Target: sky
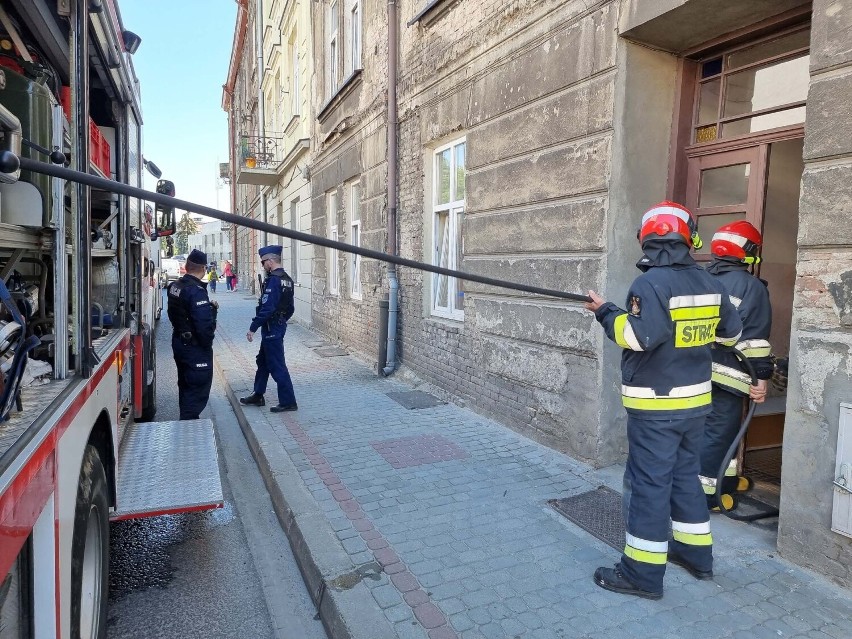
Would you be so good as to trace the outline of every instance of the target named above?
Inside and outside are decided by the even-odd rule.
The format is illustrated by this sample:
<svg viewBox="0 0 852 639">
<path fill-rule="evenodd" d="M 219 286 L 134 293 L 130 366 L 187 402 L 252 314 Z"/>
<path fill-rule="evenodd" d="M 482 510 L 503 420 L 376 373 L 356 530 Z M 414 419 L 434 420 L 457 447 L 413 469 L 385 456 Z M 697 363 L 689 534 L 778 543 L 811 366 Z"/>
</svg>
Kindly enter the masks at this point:
<svg viewBox="0 0 852 639">
<path fill-rule="evenodd" d="M 227 117 L 221 106 L 223 85 L 226 81 L 233 37 L 237 4 L 235 0 L 117 0 L 124 27 L 140 36 L 142 43 L 133 57 L 134 68 L 140 81 L 143 119 L 143 156 L 161 169 L 163 179 L 174 181 L 177 198 L 224 210 L 229 208 L 229 188 L 218 180 L 218 162 L 228 162 Z M 157 181 L 148 176 L 144 188 L 153 189 Z"/>
</svg>

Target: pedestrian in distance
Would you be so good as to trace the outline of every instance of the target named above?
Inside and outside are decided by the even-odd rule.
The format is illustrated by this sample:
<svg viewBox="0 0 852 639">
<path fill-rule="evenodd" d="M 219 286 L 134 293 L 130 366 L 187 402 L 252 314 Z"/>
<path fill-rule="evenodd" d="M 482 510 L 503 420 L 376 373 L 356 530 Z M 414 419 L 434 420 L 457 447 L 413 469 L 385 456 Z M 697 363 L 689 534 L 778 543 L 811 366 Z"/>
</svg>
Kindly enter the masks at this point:
<svg viewBox="0 0 852 639">
<path fill-rule="evenodd" d="M 290 375 L 286 365 L 283 344 L 288 321 L 294 313 L 294 286 L 292 280 L 280 265 L 282 248 L 279 244 L 260 248 L 259 253 L 262 266 L 267 275 L 263 282 L 256 312 L 246 335 L 247 341 L 252 342 L 256 331 L 261 329 L 261 344 L 256 360 L 257 368 L 252 395 L 240 399 L 241 404 L 251 406 L 265 406 L 264 395 L 270 374 L 277 384 L 278 404 L 269 409 L 274 412 L 294 411 L 298 408 Z"/>
<path fill-rule="evenodd" d="M 167 287 L 168 316 L 173 328 L 172 346 L 178 377 L 180 420 L 198 419 L 208 401 L 213 378 L 213 346 L 218 306 L 215 302 L 210 302 L 203 278 L 205 274 L 207 259 L 205 253 L 193 249 L 185 263 L 186 273 Z"/>
<path fill-rule="evenodd" d="M 216 287 L 218 282 L 219 276 L 215 262 L 211 262 L 208 272 L 208 280 L 211 293 L 216 293 Z"/>
<path fill-rule="evenodd" d="M 711 408 L 711 343 L 733 346 L 738 341 L 742 326 L 736 311 L 719 282 L 695 263 L 689 248 L 701 246 L 695 218 L 687 208 L 666 200 L 654 206 L 643 215 L 638 236 L 644 254 L 637 265 L 642 273 L 630 286 L 625 310 L 589 291 L 590 302 L 584 304 L 602 325 L 607 336 L 622 348 L 622 401 L 627 413 L 628 457 L 623 480 L 626 532 L 626 543 L 620 562 L 613 568 L 599 567 L 594 574 L 594 583 L 607 590 L 652 599 L 661 599 L 667 561 L 680 565 L 698 579 L 712 579 L 712 541 L 707 503 L 697 474 L 704 421 Z"/>
<path fill-rule="evenodd" d="M 700 479 L 712 511 L 719 511 L 720 500 L 728 511 L 737 507 L 736 494 L 751 489 L 752 481 L 737 474 L 736 460 L 732 460 L 726 470 L 722 486 L 717 486 L 717 476 L 722 463 L 741 426 L 743 415 L 743 399 L 749 397 L 756 403 L 762 403 L 766 397 L 768 382 L 774 372 L 769 339 L 772 313 L 767 283 L 749 272 L 749 267 L 760 263 L 759 251 L 762 243 L 761 233 L 749 222 L 742 220 L 721 226 L 711 240 L 712 261 L 705 269 L 722 284 L 741 319 L 743 326 L 741 341 L 734 346 L 748 359 L 755 371 L 758 382 L 755 386 L 736 355 L 729 349 L 712 348 L 713 369 L 712 410 L 706 420 L 701 457 Z"/>
<path fill-rule="evenodd" d="M 229 292 L 233 290 L 233 273 L 232 266 L 230 262 L 226 260 L 223 266 L 223 277 L 225 278 L 226 286 L 226 290 Z"/>
</svg>

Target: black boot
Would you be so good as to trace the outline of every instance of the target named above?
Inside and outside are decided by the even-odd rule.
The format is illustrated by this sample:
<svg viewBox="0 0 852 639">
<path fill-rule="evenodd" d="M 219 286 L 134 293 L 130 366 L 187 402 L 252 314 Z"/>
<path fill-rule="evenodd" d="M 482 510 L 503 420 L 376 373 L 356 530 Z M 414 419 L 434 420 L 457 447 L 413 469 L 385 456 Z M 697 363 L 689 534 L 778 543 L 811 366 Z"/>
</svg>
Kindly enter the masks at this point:
<svg viewBox="0 0 852 639">
<path fill-rule="evenodd" d="M 240 404 L 250 406 L 265 406 L 265 401 L 264 396 L 253 392 L 250 396 L 243 398 L 239 399 Z"/>
<path fill-rule="evenodd" d="M 713 574 L 712 570 L 699 570 L 691 564 L 684 558 L 670 545 L 667 556 L 667 561 L 681 567 L 688 571 L 693 577 L 699 580 L 713 580 Z"/>
<path fill-rule="evenodd" d="M 286 405 L 279 405 L 271 407 L 270 412 L 275 413 L 291 411 L 297 411 L 298 407 L 296 403 Z"/>
<path fill-rule="evenodd" d="M 647 591 L 637 587 L 624 576 L 621 571 L 620 564 L 616 564 L 614 568 L 599 567 L 594 574 L 594 582 L 600 587 L 610 591 L 624 594 L 628 594 L 644 598 L 655 600 L 661 599 L 663 595 L 662 591 L 658 592 Z"/>
</svg>

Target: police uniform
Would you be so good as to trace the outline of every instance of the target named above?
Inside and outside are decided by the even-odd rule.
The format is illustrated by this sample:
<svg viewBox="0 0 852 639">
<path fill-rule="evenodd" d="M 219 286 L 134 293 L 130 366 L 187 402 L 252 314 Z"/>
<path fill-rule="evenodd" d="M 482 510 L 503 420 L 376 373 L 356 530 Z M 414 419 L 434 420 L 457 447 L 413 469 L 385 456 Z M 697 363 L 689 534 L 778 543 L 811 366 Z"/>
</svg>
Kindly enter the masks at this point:
<svg viewBox="0 0 852 639">
<path fill-rule="evenodd" d="M 609 301 L 600 305 L 594 313 L 610 339 L 622 348 L 622 399 L 628 416 L 627 429 L 629 452 L 624 478 L 624 501 L 626 516 L 626 546 L 616 569 L 599 568 L 595 575 L 595 583 L 607 589 L 655 599 L 661 597 L 667 560 L 686 566 L 698 579 L 712 578 L 712 540 L 707 503 L 695 473 L 699 466 L 699 454 L 704 418 L 711 410 L 711 343 L 735 344 L 740 334 L 741 322 L 720 284 L 693 261 L 686 240 L 672 240 L 670 216 L 688 217 L 693 227 L 695 222 L 687 210 L 671 203 L 660 203 L 643 217 L 643 232 L 647 218 L 652 231 L 641 241 L 645 255 L 637 266 L 645 272 L 630 285 L 625 311 Z M 655 218 L 665 236 L 655 237 Z"/>
<path fill-rule="evenodd" d="M 294 313 L 294 286 L 293 281 L 283 268 L 279 267 L 269 273 L 263 283 L 257 309 L 249 330 L 253 333 L 260 329 L 261 333 L 261 342 L 260 349 L 256 358 L 257 368 L 252 396 L 239 400 L 245 405 L 264 405 L 263 397 L 270 375 L 276 381 L 278 393 L 278 406 L 271 408 L 272 412 L 297 409 L 295 394 L 289 372 L 285 360 L 283 340 L 287 327 L 287 323 Z M 261 260 L 271 255 L 281 258 L 282 246 L 268 246 L 258 250 Z"/>
<path fill-rule="evenodd" d="M 173 327 L 172 347 L 178 375 L 180 420 L 198 419 L 208 401 L 213 378 L 213 351 L 212 347 L 216 326 L 217 308 L 210 303 L 205 283 L 189 273 L 168 285 L 167 294 L 168 305 L 167 312 Z M 195 250 L 188 256 L 187 261 L 202 266 L 206 263 L 206 255 L 200 251 Z"/>
<path fill-rule="evenodd" d="M 711 507 L 717 506 L 717 475 L 726 453 L 741 426 L 743 414 L 743 398 L 749 396 L 751 379 L 734 353 L 730 350 L 713 348 L 712 353 L 713 408 L 706 420 L 701 457 L 700 480 Z M 767 285 L 748 271 L 749 265 L 741 261 L 727 258 L 717 258 L 706 268 L 723 286 L 732 304 L 736 307 L 743 325 L 741 340 L 734 346 L 747 357 L 754 368 L 758 379 L 769 380 L 775 370 L 770 355 L 771 307 Z M 737 490 L 736 461 L 732 462 L 725 472 L 726 478 L 720 494 L 731 494 Z"/>
</svg>

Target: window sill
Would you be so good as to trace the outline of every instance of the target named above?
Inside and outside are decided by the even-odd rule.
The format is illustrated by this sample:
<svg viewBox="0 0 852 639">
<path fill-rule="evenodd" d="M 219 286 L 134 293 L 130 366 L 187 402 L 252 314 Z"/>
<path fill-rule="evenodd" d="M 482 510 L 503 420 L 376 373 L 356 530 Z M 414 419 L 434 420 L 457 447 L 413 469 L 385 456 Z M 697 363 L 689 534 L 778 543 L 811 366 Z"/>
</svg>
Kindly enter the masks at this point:
<svg viewBox="0 0 852 639">
<path fill-rule="evenodd" d="M 407 22 L 407 26 L 411 26 L 416 23 L 420 23 L 422 27 L 428 26 L 445 14 L 448 10 L 458 2 L 458 0 L 429 0 L 424 8 L 414 16 L 411 20 Z"/>
<path fill-rule="evenodd" d="M 327 102 L 321 107 L 317 115 L 319 121 L 322 125 L 330 114 L 361 82 L 362 69 L 357 69 L 350 74 L 337 89 Z"/>
<path fill-rule="evenodd" d="M 464 329 L 464 317 L 451 317 L 432 313 L 424 319 L 428 323 L 452 333 L 462 333 Z"/>
</svg>

